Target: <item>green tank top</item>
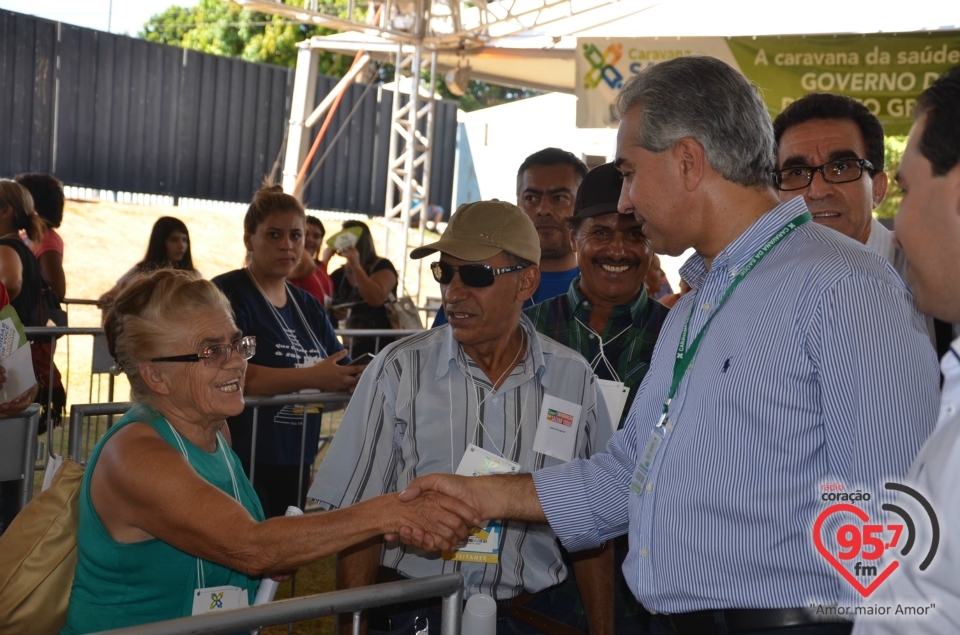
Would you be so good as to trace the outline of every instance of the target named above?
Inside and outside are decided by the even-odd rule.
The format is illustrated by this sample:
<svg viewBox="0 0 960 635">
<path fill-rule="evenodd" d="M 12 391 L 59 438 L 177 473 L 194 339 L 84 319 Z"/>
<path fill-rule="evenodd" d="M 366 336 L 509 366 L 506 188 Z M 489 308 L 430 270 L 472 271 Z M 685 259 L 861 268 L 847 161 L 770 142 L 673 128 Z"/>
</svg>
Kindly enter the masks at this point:
<svg viewBox="0 0 960 635">
<path fill-rule="evenodd" d="M 78 559 L 63 635 L 79 635 L 192 615 L 193 592 L 198 588 L 197 558 L 157 539 L 128 544 L 118 543 L 111 538 L 96 515 L 90 496 L 90 480 L 103 446 L 119 429 L 132 422 L 142 421 L 150 425 L 180 453 L 181 448 L 172 429 L 164 417 L 149 407 L 135 406 L 114 425 L 95 446 L 83 477 L 79 504 Z M 233 482 L 222 452 L 218 449 L 212 453 L 205 452 L 180 435 L 190 463 L 200 476 L 234 498 Z M 252 605 L 260 580 L 208 561 L 201 561 L 205 587 L 230 585 L 245 589 Z M 239 459 L 231 449 L 225 448 L 234 473 L 242 504 L 258 522 L 264 520 L 263 511 L 253 488 L 245 477 Z M 224 526 L 223 531 L 227 535 L 231 528 Z"/>
</svg>

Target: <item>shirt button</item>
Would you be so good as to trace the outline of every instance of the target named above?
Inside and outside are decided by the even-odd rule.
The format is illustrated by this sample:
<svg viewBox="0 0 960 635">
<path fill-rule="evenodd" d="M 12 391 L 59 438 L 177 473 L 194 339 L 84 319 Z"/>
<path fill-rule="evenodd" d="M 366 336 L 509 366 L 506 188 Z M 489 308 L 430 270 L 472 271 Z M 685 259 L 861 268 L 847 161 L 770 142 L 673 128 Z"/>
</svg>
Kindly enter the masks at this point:
<svg viewBox="0 0 960 635">
<path fill-rule="evenodd" d="M 494 402 L 492 403 L 498 403 L 499 399 L 499 397 L 493 397 L 492 401 Z"/>
<path fill-rule="evenodd" d="M 952 404 L 947 406 L 946 407 L 946 414 L 952 416 L 956 411 L 956 406 Z"/>
<path fill-rule="evenodd" d="M 640 551 L 640 555 L 645 558 L 647 557 L 649 552 L 648 552 L 647 548 L 642 548 Z"/>
<path fill-rule="evenodd" d="M 667 425 L 666 423 L 666 428 L 669 432 L 674 426 L 674 424 L 672 420 L 668 420 Z"/>
<path fill-rule="evenodd" d="M 593 334 L 589 334 L 588 337 L 588 339 L 592 339 L 591 340 L 595 338 L 595 337 Z"/>
<path fill-rule="evenodd" d="M 735 277 L 738 275 L 739 271 L 735 268 L 734 268 L 730 270 L 730 273 L 731 277 Z"/>
<path fill-rule="evenodd" d="M 649 493 L 653 491 L 653 485 L 652 483 L 648 483 L 646 486 L 646 491 Z"/>
<path fill-rule="evenodd" d="M 704 302 L 701 307 L 703 311 L 709 311 L 711 308 L 711 304 L 708 302 Z"/>
</svg>

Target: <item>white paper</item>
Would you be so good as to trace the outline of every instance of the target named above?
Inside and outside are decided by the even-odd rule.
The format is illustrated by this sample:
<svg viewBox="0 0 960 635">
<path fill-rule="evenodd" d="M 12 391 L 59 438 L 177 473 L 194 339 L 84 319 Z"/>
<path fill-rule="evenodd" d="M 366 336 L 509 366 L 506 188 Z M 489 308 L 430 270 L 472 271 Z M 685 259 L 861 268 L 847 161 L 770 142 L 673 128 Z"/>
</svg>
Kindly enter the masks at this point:
<svg viewBox="0 0 960 635">
<path fill-rule="evenodd" d="M 0 359 L 3 359 L 10 355 L 20 345 L 19 340 L 19 335 L 12 319 L 8 317 L 0 321 Z"/>
<path fill-rule="evenodd" d="M 617 432 L 619 424 L 627 398 L 629 394 L 629 389 L 625 387 L 624 383 L 610 380 L 597 379 L 599 388 L 610 416 L 613 433 Z"/>
<path fill-rule="evenodd" d="M 3 395 L 2 402 L 8 402 L 23 394 L 36 383 L 36 379 L 33 366 L 30 345 L 24 345 L 15 350 L 8 356 L 0 361 L 0 366 L 4 367 L 6 380 L 3 385 Z"/>
<path fill-rule="evenodd" d="M 532 450 L 558 459 L 562 461 L 571 461 L 574 457 L 582 407 L 578 404 L 545 394 L 537 426 L 537 430 Z"/>
</svg>

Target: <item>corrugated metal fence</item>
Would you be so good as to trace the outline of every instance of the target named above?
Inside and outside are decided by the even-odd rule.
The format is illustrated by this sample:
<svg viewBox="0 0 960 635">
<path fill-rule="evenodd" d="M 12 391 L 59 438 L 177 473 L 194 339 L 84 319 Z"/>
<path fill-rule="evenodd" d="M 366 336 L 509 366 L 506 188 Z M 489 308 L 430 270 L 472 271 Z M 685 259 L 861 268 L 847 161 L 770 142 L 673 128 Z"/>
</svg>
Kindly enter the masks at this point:
<svg viewBox="0 0 960 635">
<path fill-rule="evenodd" d="M 66 184 L 99 189 L 240 202 L 249 201 L 278 156 L 287 124 L 294 73 L 291 69 L 200 53 L 0 10 L 0 176 L 30 171 L 55 173 Z M 304 196 L 308 207 L 383 215 L 385 199 L 389 121 L 393 92 L 371 89 Z M 438 100 L 430 200 L 449 209 L 452 198 L 457 103 Z M 321 156 L 364 92 L 364 86 L 354 85 L 346 92 L 317 156 Z M 337 78 L 321 76 L 317 84 L 317 103 L 336 84 Z"/>
</svg>

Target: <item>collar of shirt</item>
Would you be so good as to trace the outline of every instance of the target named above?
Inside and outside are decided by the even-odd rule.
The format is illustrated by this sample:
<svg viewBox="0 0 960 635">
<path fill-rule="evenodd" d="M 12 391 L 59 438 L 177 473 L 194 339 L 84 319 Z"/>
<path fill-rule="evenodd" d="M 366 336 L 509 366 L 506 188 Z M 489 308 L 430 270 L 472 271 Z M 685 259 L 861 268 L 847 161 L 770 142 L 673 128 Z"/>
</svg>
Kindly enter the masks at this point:
<svg viewBox="0 0 960 635">
<path fill-rule="evenodd" d="M 641 291 L 637 298 L 628 304 L 616 306 L 611 315 L 610 323 L 614 323 L 628 312 L 634 325 L 642 328 L 644 313 L 648 300 L 645 287 L 641 287 Z M 571 283 L 566 295 L 568 302 L 573 314 L 585 323 L 589 325 L 589 314 L 593 306 L 580 290 L 581 277 L 577 276 Z"/>
<path fill-rule="evenodd" d="M 740 268 L 782 227 L 808 209 L 802 196 L 798 196 L 775 207 L 761 216 L 745 231 L 720 252 L 711 265 L 711 271 L 730 269 L 731 279 L 736 275 Z M 708 273 L 701 255 L 694 253 L 680 269 L 679 274 L 693 289 L 698 289 L 703 285 Z"/>
<path fill-rule="evenodd" d="M 545 359 L 544 354 L 532 322 L 521 312 L 520 319 L 520 325 L 526 333 L 527 351 L 523 356 L 521 364 L 524 374 L 521 384 L 536 374 L 544 382 Z M 439 380 L 445 377 L 450 370 L 452 364 L 456 366 L 458 355 L 462 349 L 459 343 L 454 339 L 452 327 L 445 325 L 439 328 L 446 329 L 439 356 L 440 361 L 445 363 L 438 363 L 434 379 Z M 500 390 L 508 389 L 506 381 Z M 533 364 L 527 363 L 528 359 L 533 359 Z M 462 372 L 467 372 L 464 368 Z"/>
</svg>

